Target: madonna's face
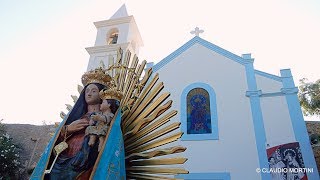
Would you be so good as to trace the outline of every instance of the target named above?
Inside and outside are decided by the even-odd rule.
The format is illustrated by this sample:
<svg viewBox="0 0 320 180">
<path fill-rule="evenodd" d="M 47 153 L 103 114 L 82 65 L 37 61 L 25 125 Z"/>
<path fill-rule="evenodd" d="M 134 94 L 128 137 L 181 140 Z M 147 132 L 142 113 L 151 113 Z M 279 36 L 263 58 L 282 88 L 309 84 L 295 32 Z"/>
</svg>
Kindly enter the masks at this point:
<svg viewBox="0 0 320 180">
<path fill-rule="evenodd" d="M 91 84 L 87 86 L 85 92 L 85 101 L 86 101 L 88 105 L 92 105 L 99 104 L 100 102 L 99 91 L 98 87 L 94 84 Z"/>
</svg>

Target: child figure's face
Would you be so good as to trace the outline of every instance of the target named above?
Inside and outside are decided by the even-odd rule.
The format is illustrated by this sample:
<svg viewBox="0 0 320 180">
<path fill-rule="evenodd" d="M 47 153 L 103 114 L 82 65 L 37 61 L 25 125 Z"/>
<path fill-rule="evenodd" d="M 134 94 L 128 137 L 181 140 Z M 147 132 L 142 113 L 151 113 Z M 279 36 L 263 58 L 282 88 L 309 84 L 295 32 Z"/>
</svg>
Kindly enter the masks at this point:
<svg viewBox="0 0 320 180">
<path fill-rule="evenodd" d="M 110 105 L 107 100 L 103 100 L 101 105 L 100 108 L 101 111 L 105 111 L 110 109 Z"/>
</svg>

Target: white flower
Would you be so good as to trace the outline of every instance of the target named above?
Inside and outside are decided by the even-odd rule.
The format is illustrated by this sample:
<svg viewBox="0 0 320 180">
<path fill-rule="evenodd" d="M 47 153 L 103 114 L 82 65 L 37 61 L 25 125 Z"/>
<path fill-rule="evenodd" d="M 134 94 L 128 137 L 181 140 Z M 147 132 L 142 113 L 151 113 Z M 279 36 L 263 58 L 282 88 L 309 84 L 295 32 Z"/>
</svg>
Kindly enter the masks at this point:
<svg viewBox="0 0 320 180">
<path fill-rule="evenodd" d="M 10 138 L 9 134 L 6 133 L 4 136 L 5 137 L 8 139 Z"/>
<path fill-rule="evenodd" d="M 16 165 L 20 164 L 16 159 L 12 162 Z"/>
</svg>

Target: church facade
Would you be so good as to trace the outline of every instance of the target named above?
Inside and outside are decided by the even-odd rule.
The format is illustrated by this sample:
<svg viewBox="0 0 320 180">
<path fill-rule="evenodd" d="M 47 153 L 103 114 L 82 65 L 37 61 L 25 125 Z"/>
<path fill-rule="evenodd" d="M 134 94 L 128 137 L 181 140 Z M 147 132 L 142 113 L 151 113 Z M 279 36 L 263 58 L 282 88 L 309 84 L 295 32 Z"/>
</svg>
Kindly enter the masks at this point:
<svg viewBox="0 0 320 180">
<path fill-rule="evenodd" d="M 154 73 L 159 73 L 160 81 L 164 82 L 165 90 L 171 93 L 170 97 L 173 101 L 173 109 L 178 110 L 178 115 L 171 120 L 181 123 L 182 138 L 174 143 L 187 147 L 187 151 L 182 154 L 189 160 L 182 166 L 191 173 L 183 175 L 176 175 L 175 178 L 192 179 L 271 179 L 295 177 L 302 179 L 319 179 L 319 176 L 297 95 L 298 90 L 294 83 L 290 69 L 280 69 L 280 76 L 270 74 L 254 69 L 254 60 L 250 54 L 236 55 L 218 46 L 199 37 L 195 36 L 176 50 L 155 65 L 149 63 L 148 68 L 152 67 Z M 101 60 L 108 65 L 113 65 L 117 47 L 121 47 L 134 53 L 138 54 L 139 47 L 143 45 L 139 31 L 132 16 L 128 16 L 125 6 L 123 6 L 108 20 L 95 23 L 98 31 L 95 46 L 86 48 L 90 56 L 88 70 L 93 69 L 98 66 Z M 303 172 L 270 172 L 270 168 L 291 169 L 297 170 L 304 168 Z"/>
</svg>

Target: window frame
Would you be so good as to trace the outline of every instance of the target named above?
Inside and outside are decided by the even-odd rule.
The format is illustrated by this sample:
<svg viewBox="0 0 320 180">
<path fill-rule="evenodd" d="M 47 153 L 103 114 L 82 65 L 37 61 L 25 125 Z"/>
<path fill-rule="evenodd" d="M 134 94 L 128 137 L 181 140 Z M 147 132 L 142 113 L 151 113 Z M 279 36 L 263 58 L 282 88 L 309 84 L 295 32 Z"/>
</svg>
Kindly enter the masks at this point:
<svg viewBox="0 0 320 180">
<path fill-rule="evenodd" d="M 200 82 L 196 82 L 189 85 L 182 91 L 181 98 L 181 109 L 180 113 L 181 119 L 181 129 L 184 134 L 181 138 L 182 141 L 205 140 L 217 140 L 219 139 L 218 126 L 218 120 L 217 109 L 216 96 L 215 92 L 211 86 L 205 83 Z M 210 104 L 211 122 L 211 128 L 212 132 L 211 133 L 203 134 L 187 134 L 187 96 L 189 92 L 196 88 L 201 88 L 207 91 L 209 95 Z"/>
</svg>

